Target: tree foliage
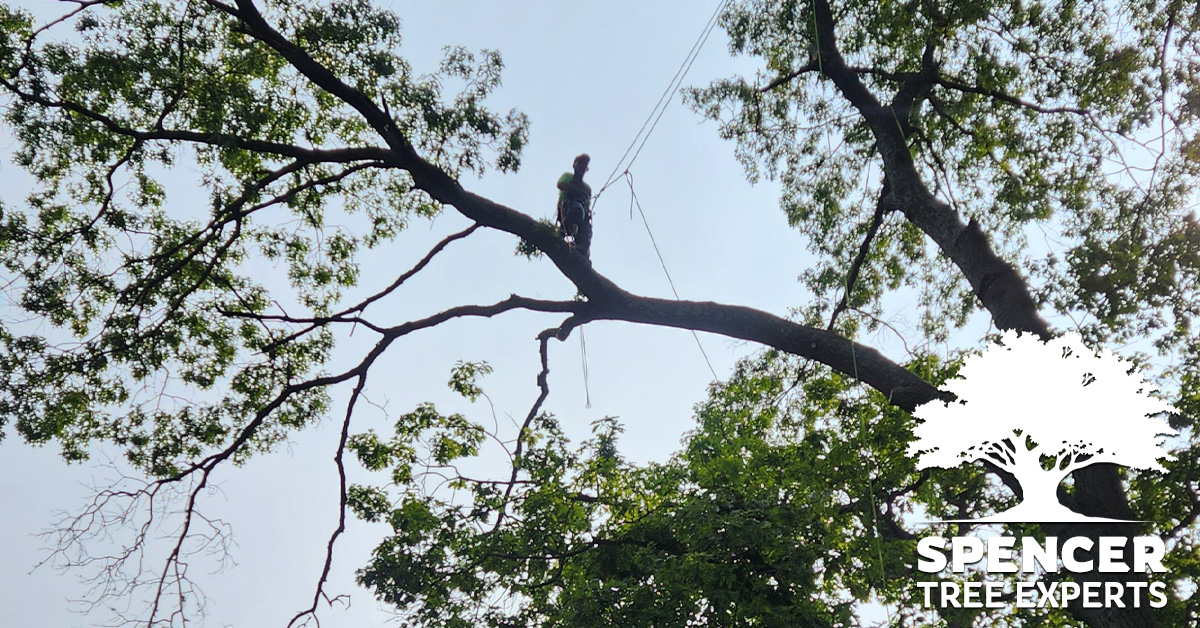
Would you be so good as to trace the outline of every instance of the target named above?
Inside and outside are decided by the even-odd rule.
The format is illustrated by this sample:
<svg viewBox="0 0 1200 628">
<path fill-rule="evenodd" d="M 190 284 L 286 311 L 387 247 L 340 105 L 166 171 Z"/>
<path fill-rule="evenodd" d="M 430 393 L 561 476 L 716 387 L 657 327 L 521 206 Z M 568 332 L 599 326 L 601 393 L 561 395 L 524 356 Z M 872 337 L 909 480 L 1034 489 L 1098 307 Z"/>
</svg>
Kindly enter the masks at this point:
<svg viewBox="0 0 1200 628">
<path fill-rule="evenodd" d="M 751 0 L 727 3 L 720 17 L 735 53 L 760 59 L 762 71 L 691 90 L 687 99 L 731 140 L 750 177 L 779 177 L 784 187 L 783 209 L 818 260 L 801 277 L 815 296 L 790 319 L 734 305 L 642 298 L 609 281 L 538 219 L 467 191 L 461 182 L 490 168 L 516 171 L 529 126 L 524 115 L 487 108 L 503 67 L 497 53 L 450 48 L 437 75 L 417 74 L 400 54 L 399 19 L 363 0 L 318 2 L 84 1 L 61 20 L 39 26 L 21 9 L 0 5 L 0 81 L 17 162 L 38 179 L 27 199 L 3 198 L 0 249 L 11 313 L 0 327 L 0 419 L 30 444 L 58 442 L 67 460 L 80 460 L 95 443 L 109 443 L 151 479 L 142 489 L 105 491 L 70 526 L 87 526 L 110 507 L 127 513 L 176 490 L 186 517 L 149 593 L 118 573 L 139 566 L 133 550 L 105 568 L 116 595 L 150 596 L 143 625 L 175 625 L 195 598 L 182 586 L 181 555 L 202 522 L 196 500 L 215 468 L 261 452 L 330 413 L 330 387 L 349 385 L 337 456 L 343 510 L 312 604 L 295 621 L 316 614 L 346 511 L 393 528 L 358 578 L 420 625 L 704 625 L 854 626 L 859 603 L 882 600 L 896 626 L 1169 626 L 1196 625 L 1200 611 L 1186 592 L 1162 609 L 1073 609 L 1012 615 L 979 609 L 922 609 L 913 597 L 914 513 L 961 520 L 1004 509 L 1014 498 L 1003 473 L 985 466 L 922 472 L 904 455 L 916 406 L 952 395 L 938 389 L 970 344 L 942 350 L 973 316 L 1045 339 L 1070 326 L 1092 343 L 1136 346 L 1179 412 L 1171 421 L 1182 432 L 1164 472 L 1121 475 L 1108 464 L 1077 470 L 1062 499 L 1083 514 L 1152 521 L 1139 531 L 1167 536 L 1172 581 L 1187 592 L 1200 575 L 1196 546 L 1197 460 L 1192 423 L 1200 406 L 1200 341 L 1191 322 L 1200 306 L 1200 230 L 1192 210 L 1200 150 L 1195 131 L 1200 110 L 1200 8 L 1183 0 L 902 2 Z M 768 347 L 712 390 L 682 451 L 663 463 L 635 467 L 621 457 L 615 420 L 597 422 L 592 440 L 573 445 L 541 406 L 549 395 L 547 343 L 605 319 L 714 332 Z M 559 317 L 540 337 L 539 397 L 508 442 L 476 419 L 423 405 L 395 417 L 393 434 L 359 433 L 352 419 L 376 359 L 408 334 L 464 317 L 490 317 L 517 309 Z M 580 292 L 575 300 L 550 301 L 517 296 L 398 323 L 366 315 L 372 303 L 399 289 L 445 248 L 484 227 L 512 234 L 535 263 L 552 263 Z M 343 293 L 359 280 L 359 254 L 449 207 L 477 224 L 444 240 L 381 292 L 353 303 Z M 895 361 L 860 340 L 887 324 L 894 297 L 918 302 L 922 325 L 904 339 L 910 355 Z M 209 208 L 203 215 L 180 215 L 161 181 L 165 170 L 193 161 Z M 464 477 L 454 464 L 475 457 L 489 439 L 505 443 L 513 464 L 489 479 Z M 326 371 L 338 327 L 374 333 L 375 343 L 346 370 Z M 451 375 L 450 387 L 474 401 L 488 365 L 462 362 Z M 286 267 L 292 293 L 269 292 L 249 268 L 256 259 Z M 1044 525 L 1035 534 L 1127 535 L 1134 527 Z M 344 452 L 381 478 L 376 485 L 347 486 Z M 434 471 L 452 478 L 440 491 L 425 490 Z"/>
</svg>

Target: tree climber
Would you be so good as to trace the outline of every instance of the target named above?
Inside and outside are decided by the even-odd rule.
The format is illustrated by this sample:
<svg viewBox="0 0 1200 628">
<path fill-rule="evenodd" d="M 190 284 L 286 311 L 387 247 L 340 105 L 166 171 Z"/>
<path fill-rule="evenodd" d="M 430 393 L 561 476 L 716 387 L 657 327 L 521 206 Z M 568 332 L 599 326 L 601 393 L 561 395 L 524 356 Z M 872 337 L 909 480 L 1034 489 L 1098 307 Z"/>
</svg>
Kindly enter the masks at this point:
<svg viewBox="0 0 1200 628">
<path fill-rule="evenodd" d="M 587 154 L 581 154 L 573 161 L 573 172 L 565 173 L 558 179 L 557 186 L 560 191 L 557 205 L 558 213 L 558 222 L 562 236 L 571 242 L 574 250 L 586 259 L 589 257 L 590 242 L 592 234 L 590 205 L 591 197 L 591 187 L 583 181 L 584 174 L 588 169 L 590 158 Z"/>
</svg>

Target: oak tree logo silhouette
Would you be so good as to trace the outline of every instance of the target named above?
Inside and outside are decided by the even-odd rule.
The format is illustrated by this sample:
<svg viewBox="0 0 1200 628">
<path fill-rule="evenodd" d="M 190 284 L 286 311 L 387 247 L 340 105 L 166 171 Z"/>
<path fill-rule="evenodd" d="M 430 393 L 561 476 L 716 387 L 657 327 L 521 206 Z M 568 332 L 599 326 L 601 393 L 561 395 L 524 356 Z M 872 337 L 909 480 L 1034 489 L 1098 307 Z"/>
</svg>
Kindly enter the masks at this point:
<svg viewBox="0 0 1200 628">
<path fill-rule="evenodd" d="M 909 445 L 908 456 L 917 458 L 917 468 L 950 468 L 972 461 L 986 461 L 1012 473 L 1022 487 L 1023 501 L 1015 507 L 982 520 L 998 522 L 1062 522 L 1096 520 L 1063 507 L 1055 495 L 1061 482 L 1073 471 L 1095 463 L 1113 463 L 1138 469 L 1163 470 L 1159 460 L 1171 458 L 1162 447 L 1165 436 L 1177 434 L 1160 416 L 1175 409 L 1162 400 L 1149 396 L 1152 387 L 1132 365 L 1111 352 L 1089 350 L 1078 336 L 1067 335 L 1044 342 L 1029 334 L 1021 336 L 1009 331 L 1002 338 L 1002 345 L 992 345 L 982 354 L 966 358 L 958 377 L 943 386 L 958 397 L 954 402 L 931 401 L 917 408 L 913 415 L 922 421 L 914 430 L 916 440 Z"/>
</svg>

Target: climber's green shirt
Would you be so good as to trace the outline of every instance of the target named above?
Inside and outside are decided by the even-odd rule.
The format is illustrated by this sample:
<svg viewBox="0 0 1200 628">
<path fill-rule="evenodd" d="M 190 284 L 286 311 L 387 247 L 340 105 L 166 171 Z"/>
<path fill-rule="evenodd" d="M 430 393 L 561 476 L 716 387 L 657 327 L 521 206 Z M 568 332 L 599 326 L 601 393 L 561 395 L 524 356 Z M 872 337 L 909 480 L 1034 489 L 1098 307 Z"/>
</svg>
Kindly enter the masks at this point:
<svg viewBox="0 0 1200 628">
<path fill-rule="evenodd" d="M 589 185 L 581 181 L 575 181 L 573 172 L 566 172 L 558 178 L 557 186 L 560 191 L 558 201 L 560 205 L 566 201 L 570 192 L 580 200 L 586 203 L 591 199 L 591 189 Z"/>
</svg>

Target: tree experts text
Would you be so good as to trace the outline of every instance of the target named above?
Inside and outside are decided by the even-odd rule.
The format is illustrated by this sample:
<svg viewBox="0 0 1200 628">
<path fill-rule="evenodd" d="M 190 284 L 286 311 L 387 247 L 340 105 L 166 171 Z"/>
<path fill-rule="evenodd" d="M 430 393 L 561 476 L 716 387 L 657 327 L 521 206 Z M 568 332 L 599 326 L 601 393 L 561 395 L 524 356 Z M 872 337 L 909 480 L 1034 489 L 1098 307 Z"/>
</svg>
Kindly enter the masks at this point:
<svg viewBox="0 0 1200 628">
<path fill-rule="evenodd" d="M 1065 608 L 1073 603 L 1089 608 L 1162 608 L 1168 601 L 1164 582 L 1152 582 L 1146 577 L 1111 577 L 1098 574 L 1147 574 L 1164 572 L 1165 543 L 1156 536 L 1102 536 L 1097 539 L 1081 536 L 1060 538 L 1050 536 L 1041 541 L 1034 537 L 995 536 L 984 538 L 964 536 L 950 537 L 931 536 L 920 539 L 917 549 L 919 571 L 929 574 L 948 573 L 944 579 L 917 583 L 925 608 Z M 1022 580 L 971 580 L 967 573 L 975 575 L 1020 574 L 1029 578 Z"/>
</svg>

